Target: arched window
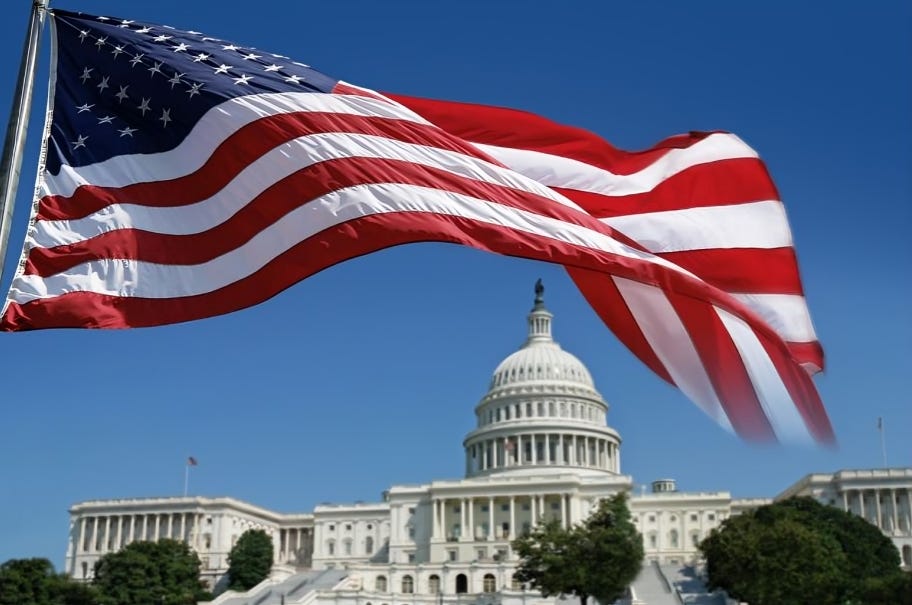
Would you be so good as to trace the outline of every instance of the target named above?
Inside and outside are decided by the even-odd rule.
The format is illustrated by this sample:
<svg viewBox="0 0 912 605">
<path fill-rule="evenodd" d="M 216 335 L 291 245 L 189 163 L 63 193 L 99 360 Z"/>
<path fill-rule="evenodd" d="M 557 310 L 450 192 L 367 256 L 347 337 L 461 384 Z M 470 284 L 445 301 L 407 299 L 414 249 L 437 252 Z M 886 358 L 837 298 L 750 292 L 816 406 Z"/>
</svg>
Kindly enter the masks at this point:
<svg viewBox="0 0 912 605">
<path fill-rule="evenodd" d="M 350 539 L 346 539 L 343 544 L 344 554 L 347 555 L 351 555 L 352 553 L 352 542 Z"/>
<path fill-rule="evenodd" d="M 401 592 L 406 594 L 410 594 L 414 592 L 414 583 L 413 579 L 411 575 L 406 575 L 402 577 L 401 588 Z"/>
<path fill-rule="evenodd" d="M 468 582 L 466 574 L 458 574 L 455 579 L 455 591 L 457 594 L 466 593 L 468 592 Z"/>
<path fill-rule="evenodd" d="M 489 593 L 496 591 L 496 581 L 494 575 L 490 574 L 486 574 L 483 578 L 483 592 Z"/>
<path fill-rule="evenodd" d="M 912 546 L 908 545 L 904 545 L 902 548 L 902 561 L 904 566 L 912 566 Z"/>
<path fill-rule="evenodd" d="M 375 590 L 378 592 L 387 592 L 387 578 L 383 575 L 378 575 L 375 580 Z"/>
<path fill-rule="evenodd" d="M 327 543 L 327 553 L 330 557 L 335 555 L 335 541 L 333 540 L 328 540 Z"/>
<path fill-rule="evenodd" d="M 88 574 L 87 569 L 88 569 L 87 562 L 81 562 L 82 579 L 87 579 Z"/>
<path fill-rule="evenodd" d="M 428 588 L 430 594 L 439 594 L 440 590 L 440 579 L 438 575 L 434 574 L 429 577 L 429 581 Z"/>
<path fill-rule="evenodd" d="M 367 537 L 365 541 L 365 554 L 369 555 L 373 554 L 374 548 L 374 544 L 373 537 Z"/>
<path fill-rule="evenodd" d="M 678 548 L 678 534 L 677 530 L 671 530 L 669 534 L 669 540 L 671 548 Z"/>
<path fill-rule="evenodd" d="M 524 589 L 523 588 L 522 584 L 518 578 L 514 577 L 511 580 L 511 590 L 516 591 L 521 591 Z"/>
</svg>

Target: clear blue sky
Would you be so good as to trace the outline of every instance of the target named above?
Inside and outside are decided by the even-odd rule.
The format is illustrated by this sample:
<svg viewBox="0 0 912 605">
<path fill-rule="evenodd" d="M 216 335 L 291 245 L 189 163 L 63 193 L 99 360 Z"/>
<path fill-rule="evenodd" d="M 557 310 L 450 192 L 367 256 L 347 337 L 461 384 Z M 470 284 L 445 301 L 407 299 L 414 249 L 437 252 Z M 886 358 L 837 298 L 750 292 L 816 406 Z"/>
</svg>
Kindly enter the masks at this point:
<svg viewBox="0 0 912 605">
<path fill-rule="evenodd" d="M 214 0 L 88 1 L 53 4 L 61 8 L 174 25 L 290 56 L 336 77 L 382 91 L 517 107 L 594 131 L 622 148 L 637 149 L 687 130 L 730 129 L 751 144 L 767 162 L 787 205 L 815 327 L 828 355 L 828 370 L 817 381 L 841 444 L 837 450 L 746 445 L 717 427 L 683 396 L 648 372 L 602 325 L 560 267 L 445 245 L 420 244 L 388 250 L 332 268 L 249 310 L 194 323 L 130 331 L 49 331 L 0 335 L 0 559 L 44 555 L 61 567 L 66 546 L 69 505 L 87 499 L 181 494 L 187 456 L 200 460 L 191 477 L 192 494 L 228 495 L 281 511 L 309 511 L 318 503 L 377 499 L 388 485 L 459 477 L 464 469 L 461 442 L 495 365 L 522 342 L 535 279 L 542 276 L 560 344 L 586 362 L 610 406 L 609 423 L 623 435 L 622 469 L 640 483 L 673 476 L 684 490 L 730 490 L 734 496 L 771 496 L 807 473 L 882 465 L 877 417 L 885 418 L 888 465 L 912 467 L 912 6 L 908 2 L 842 3 L 625 2 L 358 2 L 256 3 L 245 13 Z M 0 30 L 0 115 L 7 116 L 31 0 L 8 0 Z M 17 257 L 33 183 L 47 72 L 47 36 L 11 246 Z M 13 257 L 1 288 L 6 293 Z"/>
</svg>

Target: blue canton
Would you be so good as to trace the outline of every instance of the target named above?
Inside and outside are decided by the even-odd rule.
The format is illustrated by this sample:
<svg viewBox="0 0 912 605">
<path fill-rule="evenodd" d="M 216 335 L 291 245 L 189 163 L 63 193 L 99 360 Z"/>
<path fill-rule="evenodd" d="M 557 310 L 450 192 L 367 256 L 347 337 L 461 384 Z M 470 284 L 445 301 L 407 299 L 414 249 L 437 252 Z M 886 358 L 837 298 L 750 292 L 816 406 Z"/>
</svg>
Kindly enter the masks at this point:
<svg viewBox="0 0 912 605">
<path fill-rule="evenodd" d="M 199 119 L 214 106 L 234 97 L 252 94 L 282 92 L 331 92 L 337 81 L 301 63 L 292 61 L 287 57 L 240 46 L 195 32 L 113 18 L 80 14 L 54 9 L 53 14 L 56 33 L 56 68 L 52 120 L 46 168 L 52 174 L 59 173 L 61 163 L 76 166 L 94 163 L 127 153 L 152 153 L 173 149 L 185 138 Z"/>
</svg>

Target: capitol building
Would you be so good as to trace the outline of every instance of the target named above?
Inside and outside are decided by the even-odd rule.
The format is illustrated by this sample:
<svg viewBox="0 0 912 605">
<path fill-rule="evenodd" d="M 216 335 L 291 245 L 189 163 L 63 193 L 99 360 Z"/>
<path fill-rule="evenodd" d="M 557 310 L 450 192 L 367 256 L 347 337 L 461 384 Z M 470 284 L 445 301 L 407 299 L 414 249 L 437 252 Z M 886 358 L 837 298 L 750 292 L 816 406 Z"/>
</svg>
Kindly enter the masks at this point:
<svg viewBox="0 0 912 605">
<path fill-rule="evenodd" d="M 553 340 L 551 312 L 547 311 L 540 282 L 537 286 L 524 344 L 495 367 L 488 390 L 474 408 L 476 426 L 464 437 L 465 477 L 415 485 L 392 485 L 378 502 L 316 506 L 311 512 L 281 513 L 228 497 L 172 497 L 87 501 L 72 506 L 65 572 L 76 579 L 90 579 L 97 559 L 134 541 L 172 538 L 186 542 L 201 558 L 203 579 L 213 588 L 224 586 L 229 552 L 241 533 L 260 528 L 273 537 L 275 563 L 270 578 L 245 594 L 225 592 L 214 602 L 227 605 L 312 603 L 342 605 L 542 604 L 555 602 L 527 589 L 513 578 L 517 561 L 510 542 L 543 520 L 556 520 L 566 527 L 583 521 L 603 498 L 627 491 L 633 520 L 642 535 L 647 563 L 626 601 L 636 603 L 664 603 L 649 593 L 657 583 L 672 586 L 688 564 L 698 561 L 697 544 L 728 517 L 781 498 L 806 495 L 861 516 L 879 527 L 897 546 L 905 567 L 912 567 L 912 468 L 855 470 L 805 476 L 774 499 L 736 499 L 727 492 L 681 492 L 671 478 L 653 481 L 650 493 L 632 494 L 633 481 L 621 468 L 621 436 L 609 423 L 609 406 L 597 389 L 585 365 Z"/>
</svg>

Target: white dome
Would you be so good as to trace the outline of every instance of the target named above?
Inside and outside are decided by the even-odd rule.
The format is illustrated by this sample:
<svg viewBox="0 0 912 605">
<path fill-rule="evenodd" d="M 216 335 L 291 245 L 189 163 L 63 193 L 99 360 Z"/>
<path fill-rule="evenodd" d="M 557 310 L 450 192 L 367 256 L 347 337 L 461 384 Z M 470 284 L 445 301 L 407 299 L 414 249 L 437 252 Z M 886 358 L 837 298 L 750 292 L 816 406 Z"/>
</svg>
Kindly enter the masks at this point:
<svg viewBox="0 0 912 605">
<path fill-rule="evenodd" d="M 496 368 L 491 379 L 490 390 L 508 386 L 517 386 L 523 383 L 573 383 L 594 389 L 594 382 L 588 370 L 578 358 L 560 348 L 559 344 L 552 342 L 534 341 L 527 343 L 524 347 L 505 358 Z"/>
</svg>

